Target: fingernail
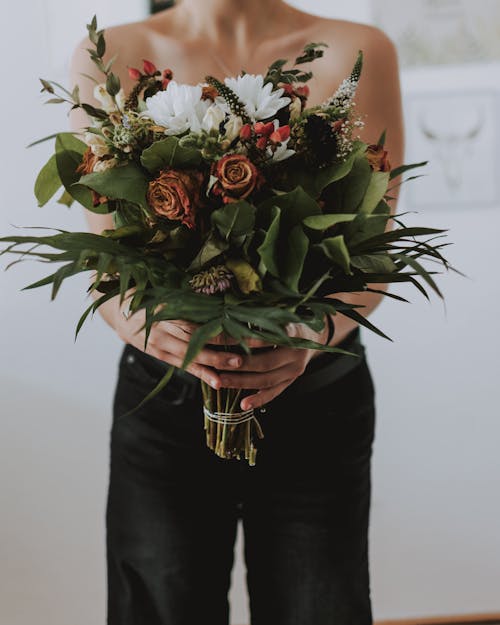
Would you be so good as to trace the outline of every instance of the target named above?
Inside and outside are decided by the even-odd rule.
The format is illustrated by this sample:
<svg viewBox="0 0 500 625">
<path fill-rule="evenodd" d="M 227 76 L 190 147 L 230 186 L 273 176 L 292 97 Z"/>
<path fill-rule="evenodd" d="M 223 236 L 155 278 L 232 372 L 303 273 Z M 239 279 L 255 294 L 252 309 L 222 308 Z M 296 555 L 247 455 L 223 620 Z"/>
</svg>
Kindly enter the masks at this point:
<svg viewBox="0 0 500 625">
<path fill-rule="evenodd" d="M 212 387 L 213 388 L 217 390 L 219 385 L 219 381 L 217 379 L 213 378 L 212 377 L 209 382 Z"/>
<path fill-rule="evenodd" d="M 239 367 L 241 363 L 241 361 L 239 358 L 233 357 L 228 360 L 228 365 L 232 367 Z"/>
</svg>

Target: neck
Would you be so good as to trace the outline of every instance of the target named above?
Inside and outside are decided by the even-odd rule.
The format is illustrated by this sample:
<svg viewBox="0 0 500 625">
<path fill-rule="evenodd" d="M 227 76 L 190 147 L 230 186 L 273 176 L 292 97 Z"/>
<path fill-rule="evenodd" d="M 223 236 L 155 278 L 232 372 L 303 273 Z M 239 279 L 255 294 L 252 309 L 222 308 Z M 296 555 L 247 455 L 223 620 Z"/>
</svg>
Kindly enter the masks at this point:
<svg viewBox="0 0 500 625">
<path fill-rule="evenodd" d="M 185 14 L 187 31 L 192 37 L 201 37 L 217 46 L 222 42 L 226 42 L 243 49 L 250 44 L 263 38 L 263 34 L 269 32 L 277 14 L 289 7 L 281 0 L 180 0 L 178 9 Z"/>
</svg>

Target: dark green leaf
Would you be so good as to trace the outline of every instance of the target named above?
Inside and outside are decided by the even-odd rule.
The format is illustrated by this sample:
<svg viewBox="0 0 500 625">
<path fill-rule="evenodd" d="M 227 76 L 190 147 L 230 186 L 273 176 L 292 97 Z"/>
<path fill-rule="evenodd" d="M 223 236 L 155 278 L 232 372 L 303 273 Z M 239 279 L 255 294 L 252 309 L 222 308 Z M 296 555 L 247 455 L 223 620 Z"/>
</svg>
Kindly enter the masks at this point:
<svg viewBox="0 0 500 625">
<path fill-rule="evenodd" d="M 168 167 L 190 168 L 199 166 L 202 161 L 200 150 L 179 145 L 179 139 L 176 137 L 170 137 L 156 142 L 142 152 L 141 163 L 148 171 L 154 173 L 161 169 Z"/>
<path fill-rule="evenodd" d="M 208 322 L 196 329 L 192 335 L 183 362 L 182 367 L 184 370 L 202 349 L 209 340 L 219 334 L 223 331 L 221 319 L 215 319 Z"/>
<path fill-rule="evenodd" d="M 227 241 L 232 238 L 250 234 L 254 228 L 255 222 L 255 207 L 244 200 L 227 204 L 212 212 L 212 222 L 217 228 L 221 236 Z"/>
<path fill-rule="evenodd" d="M 390 172 L 390 180 L 391 180 L 408 171 L 417 168 L 425 166 L 428 164 L 428 160 L 423 162 L 413 164 L 405 165 L 395 168 Z"/>
<path fill-rule="evenodd" d="M 305 260 L 309 247 L 309 240 L 307 236 L 304 232 L 300 224 L 294 227 L 290 232 L 288 239 L 288 244 L 286 256 L 282 268 L 281 277 L 284 282 L 291 290 L 298 291 L 300 278 L 303 270 Z"/>
<path fill-rule="evenodd" d="M 108 169 L 102 172 L 88 174 L 81 177 L 79 181 L 79 186 L 82 185 L 95 190 L 101 195 L 114 199 L 122 199 L 139 205 L 146 210 L 148 206 L 146 196 L 148 186 L 148 182 L 142 170 L 131 162 L 123 166 L 120 166 Z"/>
<path fill-rule="evenodd" d="M 350 258 L 349 251 L 345 243 L 343 235 L 340 235 L 324 239 L 319 246 L 324 252 L 328 258 L 343 269 L 345 273 L 350 274 L 352 273 L 350 266 Z"/>
<path fill-rule="evenodd" d="M 262 243 L 257 250 L 264 270 L 260 273 L 264 273 L 266 271 L 279 278 L 278 255 L 277 244 L 280 227 L 281 209 L 277 206 L 273 206 L 271 209 L 272 220 Z"/>
</svg>

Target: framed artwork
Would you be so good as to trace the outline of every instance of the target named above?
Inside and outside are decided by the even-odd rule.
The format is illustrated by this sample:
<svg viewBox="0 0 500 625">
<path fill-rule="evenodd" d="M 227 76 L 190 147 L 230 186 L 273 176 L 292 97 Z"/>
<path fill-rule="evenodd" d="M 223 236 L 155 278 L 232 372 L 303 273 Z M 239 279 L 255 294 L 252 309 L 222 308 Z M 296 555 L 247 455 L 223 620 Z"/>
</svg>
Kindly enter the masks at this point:
<svg viewBox="0 0 500 625">
<path fill-rule="evenodd" d="M 445 64 L 454 64 L 500 60 L 500 2 L 496 0 L 414 0 L 404 3 L 403 10 L 401 0 L 372 0 L 373 15 L 376 24 L 390 36 L 397 45 L 402 66 L 415 66 Z"/>
<path fill-rule="evenodd" d="M 150 0 L 150 7 L 151 13 L 155 13 L 162 10 L 169 8 L 174 4 L 174 0 Z"/>
<path fill-rule="evenodd" d="M 412 162 L 429 161 L 429 165 L 419 173 L 426 173 L 416 184 L 409 184 L 405 191 L 408 204 L 415 207 L 432 206 L 472 208 L 479 205 L 497 205 L 500 194 L 500 187 L 497 169 L 500 132 L 498 118 L 500 99 L 498 92 L 485 90 L 473 92 L 459 91 L 410 94 L 405 98 L 405 112 L 408 150 L 406 160 Z"/>
</svg>

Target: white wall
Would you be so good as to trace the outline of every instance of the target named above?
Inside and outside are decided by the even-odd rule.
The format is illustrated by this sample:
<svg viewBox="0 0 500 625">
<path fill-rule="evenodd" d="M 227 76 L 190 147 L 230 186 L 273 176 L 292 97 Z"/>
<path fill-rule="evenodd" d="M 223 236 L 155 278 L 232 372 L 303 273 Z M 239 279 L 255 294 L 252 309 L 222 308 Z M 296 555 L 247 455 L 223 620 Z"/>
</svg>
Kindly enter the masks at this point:
<svg viewBox="0 0 500 625">
<path fill-rule="evenodd" d="M 490 611 L 499 611 L 500 539 L 494 522 L 500 517 L 498 441 L 500 433 L 496 388 L 499 371 L 500 337 L 493 320 L 500 303 L 499 282 L 494 272 L 500 217 L 498 208 L 471 207 L 459 210 L 429 209 L 417 219 L 451 229 L 450 238 L 456 243 L 449 256 L 469 277 L 468 281 L 451 275 L 440 280 L 446 294 L 447 315 L 436 298 L 430 305 L 414 292 L 411 306 L 387 301 L 373 317 L 396 340 L 393 344 L 365 335 L 377 387 L 378 417 L 375 449 L 371 541 L 371 564 L 374 611 L 377 618 Z M 84 306 L 85 278 L 65 284 L 55 303 L 50 303 L 47 289 L 19 293 L 19 288 L 49 272 L 42 264 L 24 263 L 0 274 L 0 387 L 1 440 L 0 460 L 0 625 L 82 625 L 104 623 L 104 505 L 106 488 L 108 431 L 117 360 L 121 343 L 97 315 L 73 345 L 74 326 Z M 9 27 L 0 41 L 2 60 L 14 58 L 23 71 L 9 76 L 8 97 L 0 99 L 3 144 L 0 186 L 4 209 L 0 217 L 0 231 L 12 233 L 12 225 L 56 225 L 73 230 L 86 227 L 80 211 L 55 205 L 37 209 L 32 193 L 33 180 L 50 147 L 24 148 L 32 139 L 66 128 L 62 107 L 42 107 L 36 77 L 64 78 L 69 51 L 85 31 L 84 25 L 95 11 L 103 25 L 138 18 L 144 9 L 143 0 L 65 3 L 61 0 L 37 0 L 27 13 L 21 2 L 9 5 Z M 500 87 L 498 67 L 490 68 L 428 71 L 403 75 L 404 93 L 437 87 L 447 80 L 450 86 L 472 82 Z M 296 5 L 318 13 L 369 22 L 369 0 L 345 2 L 293 0 Z M 235 567 L 232 623 L 248 622 L 243 582 L 243 564 L 240 556 Z M 2 257 L 0 267 L 11 261 Z"/>
</svg>

